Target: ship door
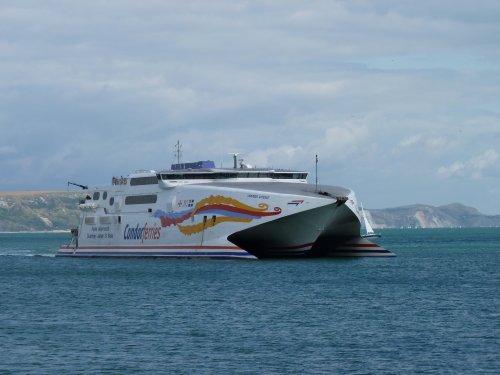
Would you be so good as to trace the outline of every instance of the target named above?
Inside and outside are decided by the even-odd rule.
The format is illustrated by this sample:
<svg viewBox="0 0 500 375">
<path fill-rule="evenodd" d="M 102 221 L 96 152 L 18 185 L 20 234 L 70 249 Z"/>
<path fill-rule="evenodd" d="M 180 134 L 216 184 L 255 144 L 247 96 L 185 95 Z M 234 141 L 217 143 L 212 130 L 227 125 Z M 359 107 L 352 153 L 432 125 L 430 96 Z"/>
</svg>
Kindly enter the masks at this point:
<svg viewBox="0 0 500 375">
<path fill-rule="evenodd" d="M 207 221 L 207 217 L 205 214 L 203 217 L 203 224 L 201 240 L 200 246 L 203 246 L 204 234 L 206 226 Z"/>
</svg>

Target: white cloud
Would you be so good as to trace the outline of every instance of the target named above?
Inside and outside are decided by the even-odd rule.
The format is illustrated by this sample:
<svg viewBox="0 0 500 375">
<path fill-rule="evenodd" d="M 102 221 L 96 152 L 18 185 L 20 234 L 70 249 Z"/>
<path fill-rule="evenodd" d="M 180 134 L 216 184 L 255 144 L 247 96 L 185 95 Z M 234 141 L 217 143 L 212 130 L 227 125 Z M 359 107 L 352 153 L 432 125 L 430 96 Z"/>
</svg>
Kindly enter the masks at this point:
<svg viewBox="0 0 500 375">
<path fill-rule="evenodd" d="M 449 136 L 441 135 L 436 133 L 428 135 L 419 134 L 413 135 L 402 140 L 398 145 L 402 148 L 406 148 L 413 147 L 420 148 L 422 147 L 428 150 L 433 151 L 441 151 L 445 149 L 456 145 L 457 141 L 453 139 L 449 138 Z"/>
<path fill-rule="evenodd" d="M 493 171 L 494 168 L 496 171 L 500 171 L 499 164 L 500 154 L 493 149 L 488 149 L 484 153 L 473 158 L 469 161 L 472 171 L 472 177 L 478 179 L 482 179 L 483 175 Z"/>
<path fill-rule="evenodd" d="M 441 149 L 445 148 L 449 144 L 449 140 L 446 137 L 442 136 L 435 136 L 437 137 L 432 137 L 427 139 L 425 143 L 428 148 L 433 149 Z"/>
<path fill-rule="evenodd" d="M 460 162 L 455 162 L 450 165 L 450 166 L 446 167 L 442 166 L 437 171 L 438 175 L 444 178 L 447 178 L 459 176 L 463 174 L 466 167 L 464 163 Z"/>
<path fill-rule="evenodd" d="M 417 144 L 421 141 L 422 137 L 422 135 L 420 134 L 416 134 L 404 139 L 405 140 L 401 141 L 399 145 L 402 147 L 407 147 L 412 146 Z"/>
<path fill-rule="evenodd" d="M 318 148 L 327 156 L 341 159 L 348 158 L 357 153 L 364 147 L 370 131 L 366 126 L 348 123 L 341 126 L 333 126 L 326 129 L 324 135 L 318 143 Z"/>
<path fill-rule="evenodd" d="M 382 1 L 272 1 L 188 0 L 181 2 L 153 0 L 145 1 L 32 1 L 3 0 L 0 23 L 0 168 L 9 178 L 0 181 L 0 190 L 20 188 L 34 170 L 40 188 L 59 188 L 76 170 L 87 183 L 112 173 L 125 173 L 136 168 L 167 167 L 172 160 L 172 146 L 179 138 L 184 145 L 184 159 L 229 159 L 226 153 L 238 150 L 249 164 L 305 168 L 313 167 L 315 153 L 319 155 L 325 183 L 337 183 L 338 179 L 361 186 L 386 186 L 373 195 L 379 206 L 389 206 L 395 197 L 412 203 L 416 198 L 407 191 L 423 191 L 431 184 L 433 191 L 444 191 L 444 181 L 456 176 L 482 180 L 476 191 L 494 191 L 493 183 L 485 177 L 497 174 L 500 114 L 497 106 L 500 95 L 500 25 L 494 16 L 500 9 L 497 2 L 459 3 L 449 0 L 433 3 Z M 56 164 L 58 177 L 49 168 Z M 455 201 L 462 200 L 457 188 Z"/>
<path fill-rule="evenodd" d="M 277 168 L 280 168 L 286 165 L 290 166 L 291 165 L 290 161 L 295 162 L 297 161 L 297 156 L 303 157 L 303 149 L 301 146 L 281 145 L 275 148 L 268 148 L 266 149 L 253 151 L 244 156 L 246 162 L 254 166 L 261 167 L 269 166 Z"/>
<path fill-rule="evenodd" d="M 490 149 L 485 151 L 481 154 L 470 159 L 464 162 L 455 162 L 447 167 L 443 166 L 439 168 L 437 172 L 439 176 L 444 178 L 459 177 L 465 177 L 473 179 L 482 179 L 483 177 L 496 175 L 500 172 L 499 163 L 500 155 L 495 149 Z"/>
</svg>

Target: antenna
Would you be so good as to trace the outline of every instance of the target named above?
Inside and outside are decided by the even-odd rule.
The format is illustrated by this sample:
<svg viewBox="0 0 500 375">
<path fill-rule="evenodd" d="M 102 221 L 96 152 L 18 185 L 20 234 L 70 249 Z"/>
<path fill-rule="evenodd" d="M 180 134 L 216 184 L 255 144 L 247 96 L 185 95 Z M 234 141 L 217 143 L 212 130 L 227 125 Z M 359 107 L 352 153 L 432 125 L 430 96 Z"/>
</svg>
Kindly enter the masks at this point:
<svg viewBox="0 0 500 375">
<path fill-rule="evenodd" d="M 180 164 L 180 158 L 182 155 L 182 145 L 181 145 L 179 140 L 178 140 L 174 147 L 175 147 L 174 156 L 176 156 L 177 160 L 177 164 Z"/>
<path fill-rule="evenodd" d="M 318 155 L 316 154 L 315 162 L 316 166 L 315 171 L 316 173 L 315 180 L 316 194 L 318 191 Z"/>
<path fill-rule="evenodd" d="M 68 181 L 67 183 L 68 187 L 71 185 L 72 185 L 82 188 L 83 190 L 87 190 L 88 188 L 88 186 L 86 185 L 84 185 Z"/>
<path fill-rule="evenodd" d="M 240 154 L 238 153 L 230 153 L 233 157 L 233 168 L 236 169 L 237 169 L 238 162 L 237 157 Z"/>
</svg>

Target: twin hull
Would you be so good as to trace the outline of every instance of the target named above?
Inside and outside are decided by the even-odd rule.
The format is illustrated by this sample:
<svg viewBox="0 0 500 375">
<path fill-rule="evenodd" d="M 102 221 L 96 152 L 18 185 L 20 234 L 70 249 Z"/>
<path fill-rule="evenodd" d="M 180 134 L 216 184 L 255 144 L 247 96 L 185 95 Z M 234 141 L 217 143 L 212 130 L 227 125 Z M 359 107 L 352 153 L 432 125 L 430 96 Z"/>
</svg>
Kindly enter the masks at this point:
<svg viewBox="0 0 500 375">
<path fill-rule="evenodd" d="M 171 189 L 136 187 L 132 193 L 129 187 L 114 187 L 88 203 L 81 206 L 82 212 L 79 229 L 70 244 L 59 249 L 57 256 L 177 257 L 244 258 L 393 255 L 388 251 L 360 237 L 360 220 L 354 195 L 350 190 L 333 187 L 322 187 L 323 195 L 313 192 L 308 184 L 272 183 L 265 186 L 261 184 L 247 184 L 243 187 L 226 184 L 197 184 L 181 186 Z M 147 198 L 131 198 L 129 197 L 157 197 L 149 202 L 144 202 Z M 101 199 L 112 195 L 113 200 Z M 338 199 L 343 194 L 343 200 Z"/>
</svg>

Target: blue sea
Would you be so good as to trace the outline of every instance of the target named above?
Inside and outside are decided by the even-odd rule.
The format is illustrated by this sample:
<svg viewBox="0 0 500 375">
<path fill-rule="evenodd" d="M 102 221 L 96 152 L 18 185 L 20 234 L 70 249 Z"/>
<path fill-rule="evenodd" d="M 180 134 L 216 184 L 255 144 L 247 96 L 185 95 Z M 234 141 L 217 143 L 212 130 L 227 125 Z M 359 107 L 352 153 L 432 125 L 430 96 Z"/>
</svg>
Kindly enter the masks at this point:
<svg viewBox="0 0 500 375">
<path fill-rule="evenodd" d="M 54 254 L 61 243 L 68 241 L 69 234 L 0 234 L 0 374 L 401 374 L 499 374 L 500 367 L 500 228 L 479 229 L 423 229 L 385 230 L 378 242 L 396 253 L 398 257 L 388 258 L 281 260 L 76 259 L 55 258 Z"/>
</svg>

